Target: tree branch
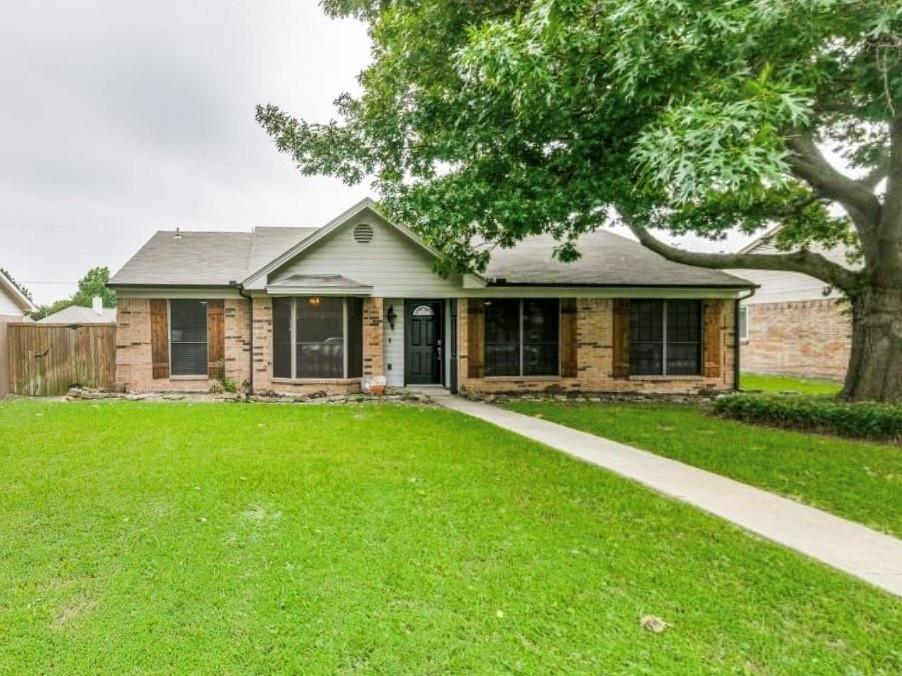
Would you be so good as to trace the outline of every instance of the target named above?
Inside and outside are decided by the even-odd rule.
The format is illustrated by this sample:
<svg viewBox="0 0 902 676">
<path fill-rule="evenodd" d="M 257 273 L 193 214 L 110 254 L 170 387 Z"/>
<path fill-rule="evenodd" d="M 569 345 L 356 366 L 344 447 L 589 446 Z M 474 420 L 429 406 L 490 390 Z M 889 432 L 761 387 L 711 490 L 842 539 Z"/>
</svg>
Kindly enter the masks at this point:
<svg viewBox="0 0 902 676">
<path fill-rule="evenodd" d="M 826 159 L 810 136 L 802 134 L 788 134 L 786 144 L 790 151 L 787 162 L 792 172 L 799 178 L 807 182 L 822 196 L 840 203 L 847 211 L 861 234 L 867 234 L 875 230 L 880 214 L 880 203 L 873 190 L 863 183 L 848 177 L 836 170 Z"/>
<path fill-rule="evenodd" d="M 695 266 L 720 269 L 729 268 L 788 271 L 806 274 L 821 280 L 846 292 L 853 292 L 859 283 L 857 274 L 831 261 L 819 254 L 804 250 L 785 254 L 722 254 L 690 252 L 669 245 L 656 238 L 643 226 L 637 224 L 630 218 L 622 215 L 622 219 L 645 247 L 672 261 Z"/>
</svg>

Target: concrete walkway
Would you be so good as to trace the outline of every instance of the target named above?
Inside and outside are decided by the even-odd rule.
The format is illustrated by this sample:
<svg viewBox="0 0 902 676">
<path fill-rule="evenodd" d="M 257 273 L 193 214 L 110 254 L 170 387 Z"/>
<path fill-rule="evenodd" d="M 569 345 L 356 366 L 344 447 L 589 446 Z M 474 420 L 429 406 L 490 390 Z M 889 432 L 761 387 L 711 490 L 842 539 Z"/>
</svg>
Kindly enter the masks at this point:
<svg viewBox="0 0 902 676">
<path fill-rule="evenodd" d="M 634 480 L 654 490 L 693 505 L 773 541 L 791 548 L 902 597 L 902 540 L 879 533 L 864 526 L 716 474 L 597 436 L 479 402 L 470 401 L 442 392 L 430 391 L 430 395 L 438 404 L 488 422 Z"/>
</svg>

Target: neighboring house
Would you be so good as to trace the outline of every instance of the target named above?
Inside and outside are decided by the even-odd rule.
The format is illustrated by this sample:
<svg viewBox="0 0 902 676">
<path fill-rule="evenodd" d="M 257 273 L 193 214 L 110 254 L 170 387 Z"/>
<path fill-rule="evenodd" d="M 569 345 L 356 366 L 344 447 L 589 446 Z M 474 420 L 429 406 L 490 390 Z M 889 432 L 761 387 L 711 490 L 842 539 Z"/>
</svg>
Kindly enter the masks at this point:
<svg viewBox="0 0 902 676">
<path fill-rule="evenodd" d="M 37 324 L 77 324 L 81 325 L 94 324 L 116 324 L 116 308 L 103 308 L 101 298 L 95 296 L 91 307 L 72 305 L 39 320 Z"/>
<path fill-rule="evenodd" d="M 487 273 L 441 276 L 434 271 L 436 253 L 409 230 L 386 219 L 370 200 L 364 200 L 322 228 L 257 228 L 251 232 L 158 232 L 108 283 L 118 294 L 117 339 L 117 380 L 133 391 L 204 390 L 221 374 L 258 392 L 343 393 L 385 382 L 390 386 L 435 385 L 471 392 L 542 391 L 692 392 L 730 390 L 734 385 L 737 297 L 755 285 L 727 273 L 671 263 L 635 242 L 607 232 L 587 234 L 578 243 L 583 258 L 568 264 L 552 260 L 553 239 L 544 236 L 529 238 L 513 249 L 495 251 Z"/>
<path fill-rule="evenodd" d="M 21 322 L 27 320 L 27 314 L 38 309 L 28 297 L 24 295 L 6 275 L 0 272 L 0 398 L 9 393 L 9 386 L 7 329 L 6 325 L 11 322 Z"/>
<path fill-rule="evenodd" d="M 761 286 L 753 296 L 741 302 L 740 313 L 741 362 L 743 370 L 759 373 L 842 379 L 847 371 L 851 342 L 851 319 L 848 313 L 848 305 L 837 291 L 829 289 L 826 283 L 804 274 L 780 271 L 733 270 L 737 273 Z M 776 230 L 772 230 L 742 249 L 743 253 L 777 253 L 773 242 Z M 812 248 L 836 263 L 849 266 L 844 249 Z"/>
</svg>

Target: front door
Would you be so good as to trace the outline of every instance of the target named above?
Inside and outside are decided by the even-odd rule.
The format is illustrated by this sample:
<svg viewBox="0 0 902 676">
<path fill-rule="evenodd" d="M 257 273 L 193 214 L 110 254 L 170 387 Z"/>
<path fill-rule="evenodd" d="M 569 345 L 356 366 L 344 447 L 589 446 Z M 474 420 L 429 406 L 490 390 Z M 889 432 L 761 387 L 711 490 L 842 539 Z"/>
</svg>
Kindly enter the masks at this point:
<svg viewBox="0 0 902 676">
<path fill-rule="evenodd" d="M 442 380 L 442 301 L 405 301 L 405 384 L 440 384 Z"/>
</svg>

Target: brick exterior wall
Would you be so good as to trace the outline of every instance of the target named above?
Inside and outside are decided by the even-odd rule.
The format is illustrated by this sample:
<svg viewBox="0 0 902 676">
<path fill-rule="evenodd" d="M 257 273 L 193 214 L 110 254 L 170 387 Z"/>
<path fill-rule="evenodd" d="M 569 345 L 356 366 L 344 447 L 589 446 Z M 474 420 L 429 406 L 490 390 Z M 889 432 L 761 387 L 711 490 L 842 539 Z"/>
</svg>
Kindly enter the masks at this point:
<svg viewBox="0 0 902 676">
<path fill-rule="evenodd" d="M 577 376 L 573 378 L 545 377 L 494 377 L 478 379 L 469 379 L 467 368 L 467 310 L 466 301 L 459 304 L 459 381 L 461 391 L 483 393 L 538 392 L 595 392 L 696 393 L 706 391 L 726 391 L 732 389 L 734 378 L 735 329 L 734 324 L 734 300 L 723 300 L 721 333 L 722 341 L 720 377 L 708 378 L 700 376 L 636 376 L 629 378 L 614 378 L 612 374 L 613 362 L 613 299 L 578 299 L 577 306 Z"/>
<path fill-rule="evenodd" d="M 206 392 L 217 380 L 203 377 L 153 379 L 152 372 L 150 314 L 150 299 L 120 297 L 117 304 L 116 367 L 116 382 L 123 385 L 131 392 L 151 392 L 168 391 Z M 249 372 L 249 302 L 244 299 L 224 299 L 225 375 L 240 385 L 247 380 Z"/>
<path fill-rule="evenodd" d="M 378 297 L 374 298 L 364 298 L 363 303 L 363 373 L 364 377 L 384 375 L 384 365 L 383 298 Z"/>
<path fill-rule="evenodd" d="M 721 373 L 718 378 L 690 377 L 639 377 L 616 379 L 612 377 L 613 303 L 612 299 L 579 299 L 577 303 L 577 376 L 573 378 L 542 377 L 469 379 L 467 375 L 467 309 L 465 300 L 459 304 L 459 386 L 462 391 L 483 392 L 564 392 L 568 391 L 613 392 L 685 393 L 730 390 L 733 384 L 734 326 L 733 300 L 724 300 L 721 331 L 723 343 Z M 269 391 L 292 394 L 308 394 L 323 391 L 331 395 L 360 391 L 359 379 L 325 379 L 300 383 L 272 378 L 272 300 L 268 297 L 254 297 L 252 322 L 249 302 L 244 299 L 226 299 L 224 310 L 225 356 L 226 375 L 240 385 L 249 379 L 250 335 L 253 331 L 253 376 L 255 391 L 259 393 Z M 118 304 L 117 323 L 117 381 L 133 392 L 162 391 L 206 391 L 216 381 L 205 378 L 187 380 L 176 378 L 152 379 L 150 300 L 121 297 Z M 365 377 L 384 375 L 384 305 L 382 297 L 364 299 L 363 314 L 363 368 Z"/>
<path fill-rule="evenodd" d="M 847 306 L 842 300 L 826 299 L 748 305 L 749 339 L 741 344 L 741 370 L 760 373 L 840 379 L 845 376 L 851 347 L 851 319 L 845 310 Z"/>
</svg>

